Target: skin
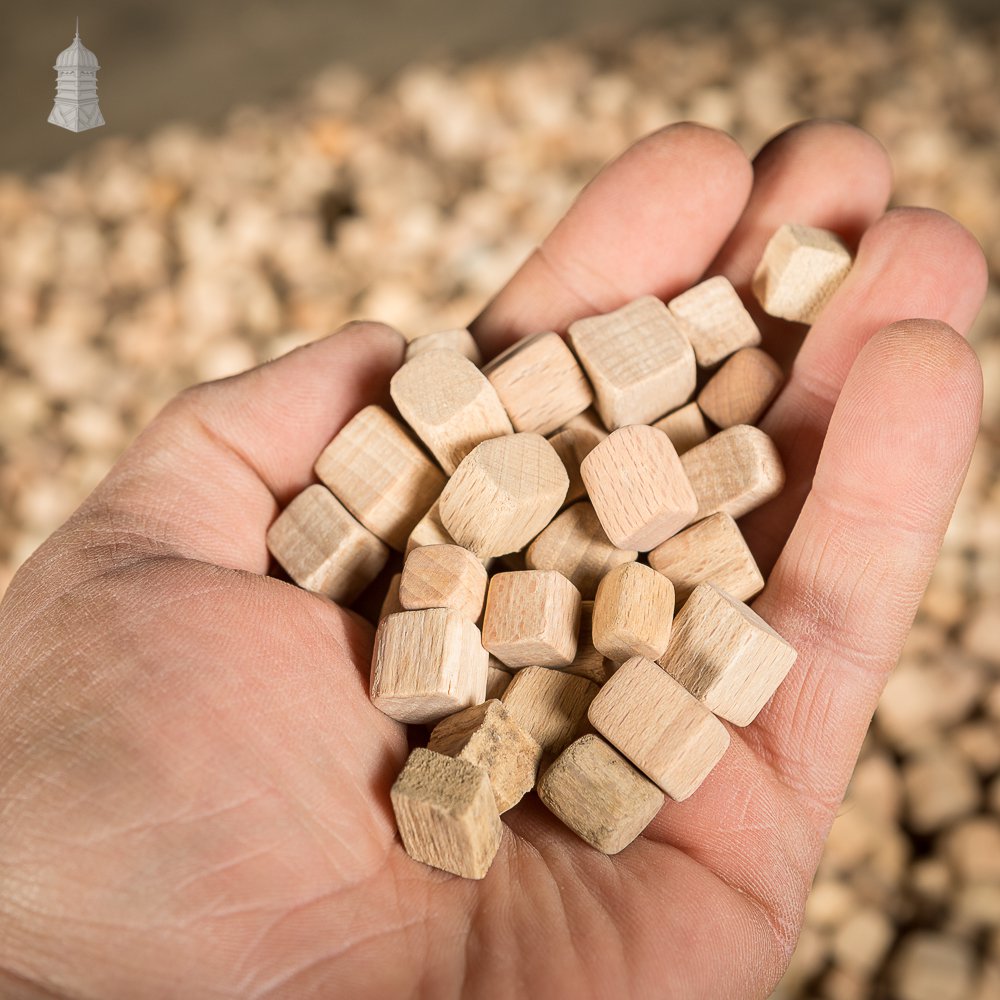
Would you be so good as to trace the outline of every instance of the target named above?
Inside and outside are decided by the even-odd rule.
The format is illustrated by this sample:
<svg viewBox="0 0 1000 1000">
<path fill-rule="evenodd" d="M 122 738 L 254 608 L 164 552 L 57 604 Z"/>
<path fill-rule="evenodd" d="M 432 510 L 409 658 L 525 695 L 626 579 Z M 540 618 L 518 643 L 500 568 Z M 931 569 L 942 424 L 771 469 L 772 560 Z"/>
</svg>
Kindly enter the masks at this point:
<svg viewBox="0 0 1000 1000">
<path fill-rule="evenodd" d="M 371 626 L 330 602 L 270 577 L 263 535 L 280 508 L 311 481 L 311 463 L 328 440 L 360 406 L 382 399 L 404 349 L 398 334 L 377 324 L 358 324 L 242 376 L 190 389 L 167 406 L 79 510 L 17 574 L 0 610 L 0 995 L 31 998 L 265 998 L 513 996 L 765 997 L 785 967 L 800 927 L 803 903 L 873 710 L 914 616 L 970 458 L 980 412 L 982 374 L 963 338 L 985 293 L 985 262 L 970 234 L 939 212 L 903 208 L 884 213 L 892 184 L 886 154 L 870 136 L 843 124 L 813 121 L 776 136 L 751 163 L 731 138 L 687 123 L 649 135 L 608 166 L 473 325 L 488 355 L 525 333 L 556 328 L 646 293 L 670 297 L 706 274 L 726 273 L 744 293 L 765 241 L 779 223 L 792 220 L 834 228 L 859 249 L 855 268 L 805 339 L 785 389 L 763 420 L 789 468 L 786 493 L 745 520 L 747 535 L 771 577 L 755 608 L 800 651 L 788 679 L 692 799 L 668 803 L 638 842 L 611 858 L 587 848 L 533 800 L 513 811 L 494 868 L 481 883 L 458 879 L 411 862 L 395 837 L 387 790 L 408 752 L 404 729 L 372 708 L 366 695 Z M 767 343 L 799 344 L 793 326 L 767 320 Z"/>
</svg>

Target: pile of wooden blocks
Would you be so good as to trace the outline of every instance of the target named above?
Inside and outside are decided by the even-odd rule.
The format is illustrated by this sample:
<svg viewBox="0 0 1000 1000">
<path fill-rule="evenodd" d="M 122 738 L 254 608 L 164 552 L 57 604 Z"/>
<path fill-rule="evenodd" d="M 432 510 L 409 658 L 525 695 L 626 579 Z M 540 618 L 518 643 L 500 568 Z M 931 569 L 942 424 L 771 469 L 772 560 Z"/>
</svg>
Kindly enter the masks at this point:
<svg viewBox="0 0 1000 1000">
<path fill-rule="evenodd" d="M 390 793 L 404 847 L 415 859 L 460 876 L 483 878 L 500 846 L 503 814 L 531 791 L 576 834 L 602 852 L 618 853 L 639 835 L 669 797 L 682 801 L 694 792 L 724 754 L 731 738 L 721 720 L 743 727 L 754 719 L 794 663 L 796 651 L 745 604 L 765 583 L 735 520 L 779 494 L 785 480 L 781 460 L 770 438 L 754 425 L 778 393 L 784 376 L 776 362 L 759 348 L 760 332 L 730 283 L 717 275 L 665 303 L 651 296 L 570 325 L 567 341 L 551 331 L 522 340 L 483 367 L 468 331 L 450 331 L 414 339 L 391 383 L 391 397 L 406 426 L 380 406 L 367 406 L 345 425 L 315 462 L 317 478 L 274 522 L 267 537 L 271 552 L 297 584 L 349 604 L 380 574 L 394 548 L 406 557 L 383 602 L 371 671 L 371 700 L 382 712 L 404 723 L 433 726 L 427 746 L 414 750 Z M 836 235 L 804 226 L 785 225 L 771 238 L 754 278 L 753 290 L 768 314 L 810 323 L 849 270 L 851 257 Z"/>
</svg>

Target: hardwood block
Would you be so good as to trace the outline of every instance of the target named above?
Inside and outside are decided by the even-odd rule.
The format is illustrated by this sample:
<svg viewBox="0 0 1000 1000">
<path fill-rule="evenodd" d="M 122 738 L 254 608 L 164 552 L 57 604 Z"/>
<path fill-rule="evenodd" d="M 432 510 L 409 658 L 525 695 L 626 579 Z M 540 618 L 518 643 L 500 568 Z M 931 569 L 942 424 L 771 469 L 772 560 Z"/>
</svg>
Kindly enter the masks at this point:
<svg viewBox="0 0 1000 1000">
<path fill-rule="evenodd" d="M 428 608 L 450 608 L 475 623 L 482 612 L 488 579 L 487 571 L 480 560 L 468 550 L 453 544 L 419 546 L 405 559 L 399 593 L 400 602 L 406 610 L 418 610 Z"/>
<path fill-rule="evenodd" d="M 419 353 L 399 369 L 391 379 L 390 394 L 401 414 L 449 475 L 455 472 L 460 462 L 482 441 L 513 433 L 511 423 L 493 387 L 471 361 L 454 351 L 434 349 Z"/>
<path fill-rule="evenodd" d="M 383 713 L 402 722 L 415 723 L 436 722 L 443 717 L 484 701 L 488 669 L 488 654 L 482 646 L 479 630 L 475 624 L 450 609 L 425 609 L 391 614 L 380 623 L 376 634 L 371 679 L 371 700 Z"/>
<path fill-rule="evenodd" d="M 710 432 L 702 412 L 697 402 L 691 402 L 655 422 L 652 426 L 667 434 L 679 456 L 709 438 Z"/>
<path fill-rule="evenodd" d="M 561 669 L 565 672 L 586 678 L 600 687 L 616 669 L 616 665 L 595 647 L 593 640 L 593 616 L 594 600 L 583 600 L 581 604 L 581 613 L 576 655 L 572 663 Z"/>
<path fill-rule="evenodd" d="M 738 726 L 749 725 L 771 697 L 795 661 L 797 651 L 749 607 L 708 582 L 697 586 L 677 616 L 672 640 L 660 663 L 663 668 L 711 711 Z"/>
<path fill-rule="evenodd" d="M 698 363 L 701 367 L 711 367 L 737 350 L 758 345 L 761 339 L 760 332 L 729 280 L 722 276 L 715 276 L 692 287 L 670 301 L 667 306 L 692 346 Z"/>
<path fill-rule="evenodd" d="M 649 564 L 655 570 L 670 579 L 674 586 L 677 605 L 683 604 L 698 584 L 709 582 L 741 601 L 747 601 L 763 589 L 764 579 L 736 523 L 728 513 L 718 512 L 698 522 L 664 542 L 649 553 Z"/>
<path fill-rule="evenodd" d="M 266 540 L 270 552 L 296 584 L 348 605 L 373 581 L 388 560 L 389 550 L 378 538 L 356 521 L 335 497 L 323 486 L 314 483 L 296 496 L 268 529 Z"/>
<path fill-rule="evenodd" d="M 544 773 L 538 783 L 538 795 L 545 806 L 582 839 L 605 854 L 616 854 L 634 841 L 658 813 L 664 802 L 663 792 L 597 735 L 585 735 L 568 746 Z"/>
<path fill-rule="evenodd" d="M 579 591 L 563 575 L 553 571 L 521 571 L 495 574 L 490 581 L 483 624 L 483 644 L 487 650 L 509 667 L 516 669 L 527 666 L 565 666 L 572 662 L 576 653 L 581 601 Z"/>
<path fill-rule="evenodd" d="M 686 402 L 694 391 L 696 379 L 695 355 L 690 344 L 663 303 L 653 296 L 644 296 L 611 313 L 578 320 L 569 326 L 569 340 L 592 384 L 596 399 L 596 408 L 604 424 L 611 430 L 632 424 L 647 423 Z"/>
<path fill-rule="evenodd" d="M 780 227 L 769 240 L 752 280 L 753 293 L 767 314 L 790 320 L 811 324 L 817 319 L 823 307 L 846 277 L 852 265 L 851 254 L 840 238 L 827 230 L 796 224 L 787 224 Z"/>
<path fill-rule="evenodd" d="M 698 509 L 697 500 L 676 451 L 667 436 L 653 427 L 636 425 L 614 431 L 590 453 L 581 465 L 581 473 L 592 504 L 609 539 L 620 548 L 647 551 L 659 544 L 690 522 Z"/>
<path fill-rule="evenodd" d="M 522 339 L 514 344 L 481 369 L 495 389 L 509 416 L 516 431 L 549 434 L 589 407 L 594 399 L 591 387 L 571 350 L 557 333 L 549 332 Z"/>
<path fill-rule="evenodd" d="M 439 510 L 444 529 L 459 543 L 482 557 L 505 555 L 520 550 L 546 526 L 562 505 L 569 483 L 567 472 L 549 442 L 537 434 L 519 433 L 482 442 L 465 458 L 442 492 Z"/>
<path fill-rule="evenodd" d="M 399 600 L 399 592 L 402 573 L 395 573 L 391 579 L 380 609 L 378 620 L 380 622 L 389 615 L 397 613 L 404 609 Z"/>
<path fill-rule="evenodd" d="M 479 879 L 485 876 L 500 847 L 503 829 L 488 776 L 485 770 L 465 760 L 436 753 L 423 748 L 412 750 L 406 765 L 390 790 L 390 799 L 404 848 L 414 860 L 462 877 Z"/>
<path fill-rule="evenodd" d="M 698 406 L 720 429 L 740 424 L 755 424 L 760 418 L 777 395 L 784 381 L 784 375 L 780 366 L 769 354 L 757 348 L 745 348 L 730 356 L 706 384 L 698 396 Z"/>
<path fill-rule="evenodd" d="M 534 787 L 542 752 L 541 746 L 511 715 L 506 706 L 500 700 L 490 700 L 442 720 L 434 727 L 427 746 L 428 750 L 465 760 L 484 769 L 487 773 L 495 796 L 498 811 L 502 813 L 513 807 Z"/>
<path fill-rule="evenodd" d="M 490 657 L 486 690 L 486 700 L 501 698 L 509 684 L 513 675 L 502 667 L 496 658 Z"/>
<path fill-rule="evenodd" d="M 701 784 L 729 747 L 729 734 L 721 722 L 656 663 L 643 657 L 633 657 L 622 665 L 600 690 L 591 704 L 588 715 L 594 728 L 672 798 L 678 801 L 688 798 Z"/>
<path fill-rule="evenodd" d="M 568 476 L 569 484 L 564 504 L 569 504 L 584 498 L 586 493 L 580 470 L 582 461 L 602 439 L 596 435 L 580 429 L 566 427 L 547 438 L 563 464 Z"/>
<path fill-rule="evenodd" d="M 674 610 L 674 588 L 670 581 L 648 566 L 634 562 L 615 567 L 605 576 L 598 587 L 593 610 L 593 643 L 600 652 L 615 663 L 621 663 L 636 655 L 657 659 L 668 649 Z"/>
<path fill-rule="evenodd" d="M 517 671 L 502 699 L 509 712 L 534 738 L 549 753 L 557 754 L 574 739 L 580 726 L 584 723 L 588 708 L 598 691 L 598 686 L 582 677 L 538 666 L 533 666 Z"/>
<path fill-rule="evenodd" d="M 479 347 L 469 331 L 463 328 L 440 331 L 418 337 L 408 343 L 406 348 L 405 361 L 410 361 L 413 357 L 431 350 L 443 349 L 455 351 L 467 358 L 478 367 L 482 365 L 482 357 Z"/>
</svg>

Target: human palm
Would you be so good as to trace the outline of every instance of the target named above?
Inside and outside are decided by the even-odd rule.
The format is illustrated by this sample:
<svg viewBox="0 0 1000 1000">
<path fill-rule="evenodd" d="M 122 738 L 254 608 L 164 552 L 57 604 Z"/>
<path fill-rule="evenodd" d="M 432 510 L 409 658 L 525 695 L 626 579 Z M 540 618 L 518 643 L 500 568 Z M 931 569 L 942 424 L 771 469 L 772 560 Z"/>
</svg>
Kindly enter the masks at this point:
<svg viewBox="0 0 1000 1000">
<path fill-rule="evenodd" d="M 769 234 L 786 220 L 834 228 L 859 247 L 856 267 L 804 341 L 784 392 L 762 422 L 785 458 L 789 482 L 783 495 L 742 522 L 770 582 L 754 606 L 799 650 L 799 661 L 777 694 L 690 800 L 668 804 L 637 842 L 613 858 L 591 850 L 531 799 L 512 811 L 495 865 L 482 882 L 458 879 L 410 861 L 396 838 L 387 793 L 407 754 L 405 729 L 373 709 L 366 696 L 372 627 L 328 601 L 269 577 L 264 531 L 282 505 L 310 482 L 312 462 L 331 436 L 359 407 L 382 398 L 403 351 L 396 333 L 361 323 L 245 375 L 191 390 L 167 406 L 80 510 L 17 575 L 0 609 L 0 995 L 18 997 L 124 998 L 486 996 L 758 997 L 767 995 L 794 946 L 805 895 L 887 671 L 894 663 L 927 579 L 971 452 L 982 394 L 978 364 L 962 339 L 985 294 L 983 255 L 962 228 L 937 212 L 885 209 L 891 178 L 883 150 L 868 136 L 845 125 L 810 122 L 772 139 L 751 166 L 731 139 L 694 125 L 673 126 L 641 141 L 605 170 L 472 327 L 488 354 L 526 333 L 554 328 L 649 292 L 667 299 L 708 273 L 725 273 L 743 293 Z M 765 341 L 779 353 L 797 337 L 789 325 L 766 320 Z"/>
</svg>

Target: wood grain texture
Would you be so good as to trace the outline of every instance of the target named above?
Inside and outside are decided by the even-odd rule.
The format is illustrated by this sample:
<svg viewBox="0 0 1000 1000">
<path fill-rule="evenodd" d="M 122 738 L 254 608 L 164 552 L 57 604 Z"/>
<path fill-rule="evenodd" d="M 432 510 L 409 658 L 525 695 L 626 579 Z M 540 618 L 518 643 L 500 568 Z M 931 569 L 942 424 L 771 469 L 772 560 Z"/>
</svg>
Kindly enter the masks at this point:
<svg viewBox="0 0 1000 1000">
<path fill-rule="evenodd" d="M 682 332 L 692 345 L 698 365 L 710 368 L 735 351 L 760 344 L 760 332 L 730 281 L 722 275 L 708 279 L 683 292 L 668 303 L 668 309 L 679 325 Z"/>
<path fill-rule="evenodd" d="M 487 572 L 481 561 L 471 552 L 455 544 L 419 546 L 405 560 L 400 583 L 399 600 L 405 610 L 417 610 L 428 608 L 450 608 L 474 623 L 482 612 L 488 580 Z"/>
<path fill-rule="evenodd" d="M 745 348 L 730 356 L 700 391 L 697 402 L 703 413 L 719 427 L 724 429 L 739 424 L 756 424 L 778 394 L 784 381 L 784 375 L 780 366 L 769 354 L 757 348 Z"/>
<path fill-rule="evenodd" d="M 636 655 L 656 660 L 666 651 L 670 638 L 674 607 L 674 588 L 669 579 L 647 566 L 634 562 L 613 568 L 602 580 L 597 590 L 593 610 L 592 631 L 594 647 L 614 663 L 621 663 Z"/>
<path fill-rule="evenodd" d="M 600 686 L 612 675 L 618 666 L 595 647 L 593 640 L 593 616 L 594 600 L 583 600 L 581 604 L 581 610 L 576 655 L 570 664 L 561 668 L 564 672 L 582 676 Z"/>
<path fill-rule="evenodd" d="M 512 679 L 513 674 L 505 669 L 495 657 L 490 657 L 486 690 L 486 700 L 501 698 Z"/>
<path fill-rule="evenodd" d="M 461 328 L 441 331 L 423 335 L 412 340 L 406 345 L 405 362 L 420 354 L 432 350 L 444 349 L 454 351 L 469 359 L 472 363 L 478 367 L 482 365 L 482 356 L 479 348 L 468 329 Z"/>
<path fill-rule="evenodd" d="M 564 466 L 568 475 L 569 483 L 564 505 L 570 504 L 586 497 L 586 491 L 580 470 L 581 463 L 593 449 L 607 434 L 599 435 L 592 431 L 579 427 L 565 427 L 551 435 L 548 439 Z"/>
<path fill-rule="evenodd" d="M 706 423 L 704 415 L 696 402 L 691 402 L 668 414 L 653 424 L 655 428 L 667 434 L 679 456 L 710 437 L 710 431 Z"/>
<path fill-rule="evenodd" d="M 584 678 L 556 670 L 533 666 L 518 671 L 505 692 L 502 700 L 510 713 L 534 738 L 546 752 L 557 754 L 575 738 L 581 725 L 585 723 L 588 708 L 598 691 L 598 687 Z"/>
</svg>

